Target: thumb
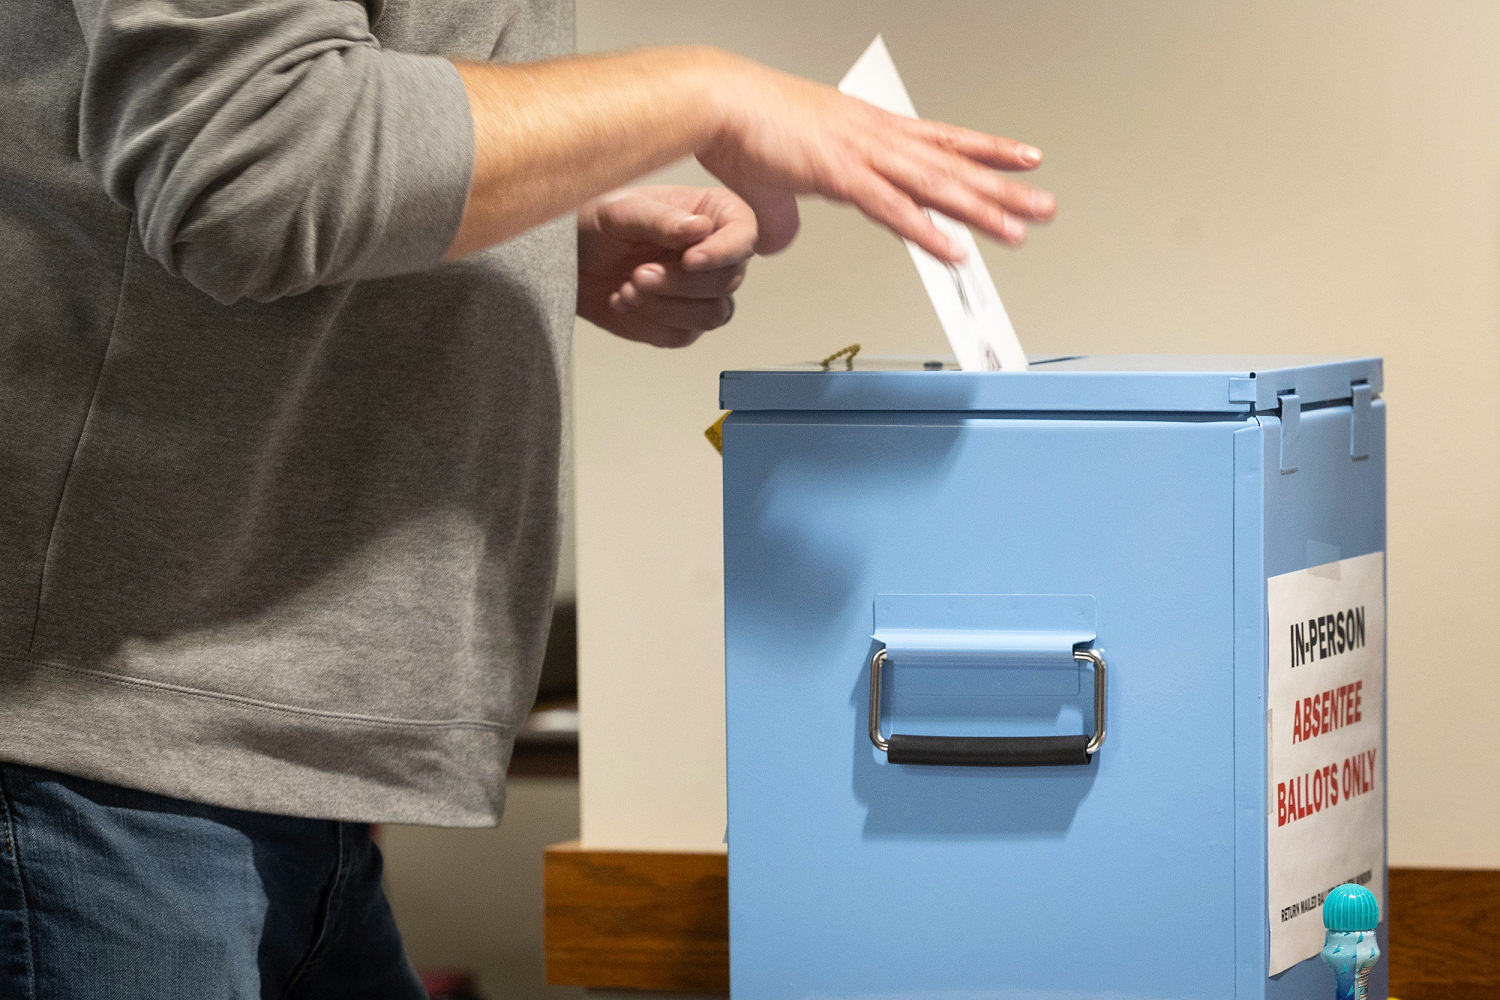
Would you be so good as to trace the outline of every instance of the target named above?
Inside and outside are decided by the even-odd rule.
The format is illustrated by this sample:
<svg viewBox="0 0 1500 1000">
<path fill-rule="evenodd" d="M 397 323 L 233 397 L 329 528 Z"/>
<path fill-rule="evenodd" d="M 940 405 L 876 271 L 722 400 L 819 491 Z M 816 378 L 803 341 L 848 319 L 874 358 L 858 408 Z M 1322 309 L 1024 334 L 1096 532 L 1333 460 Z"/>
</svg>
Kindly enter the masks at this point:
<svg viewBox="0 0 1500 1000">
<path fill-rule="evenodd" d="M 693 213 L 639 193 L 627 192 L 600 205 L 597 214 L 601 230 L 609 236 L 626 243 L 649 244 L 669 249 L 684 249 L 703 239 L 714 230 L 714 222 L 710 217 Z"/>
<path fill-rule="evenodd" d="M 800 217 L 795 195 L 781 188 L 771 186 L 751 185 L 740 185 L 734 189 L 752 209 L 756 217 L 759 235 L 754 248 L 757 254 L 774 254 L 784 249 L 793 241 L 800 227 Z"/>
</svg>

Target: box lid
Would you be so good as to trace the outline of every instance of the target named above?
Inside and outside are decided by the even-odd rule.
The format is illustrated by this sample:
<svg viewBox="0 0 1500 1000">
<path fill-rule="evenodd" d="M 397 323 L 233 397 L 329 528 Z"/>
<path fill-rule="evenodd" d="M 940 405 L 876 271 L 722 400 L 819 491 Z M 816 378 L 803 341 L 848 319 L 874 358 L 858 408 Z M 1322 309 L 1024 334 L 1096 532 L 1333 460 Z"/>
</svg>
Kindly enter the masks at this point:
<svg viewBox="0 0 1500 1000">
<path fill-rule="evenodd" d="M 958 370 L 951 357 L 939 360 L 919 357 L 857 358 L 851 367 L 836 361 L 828 371 L 813 363 L 758 370 L 722 372 L 719 399 L 724 410 L 994 411 L 1208 413 L 1275 412 L 1279 395 L 1295 392 L 1303 406 L 1351 399 L 1354 384 L 1366 384 L 1374 395 L 1382 389 L 1382 359 L 1281 356 L 1230 356 L 1102 355 L 1037 358 L 1025 372 L 967 372 Z"/>
</svg>

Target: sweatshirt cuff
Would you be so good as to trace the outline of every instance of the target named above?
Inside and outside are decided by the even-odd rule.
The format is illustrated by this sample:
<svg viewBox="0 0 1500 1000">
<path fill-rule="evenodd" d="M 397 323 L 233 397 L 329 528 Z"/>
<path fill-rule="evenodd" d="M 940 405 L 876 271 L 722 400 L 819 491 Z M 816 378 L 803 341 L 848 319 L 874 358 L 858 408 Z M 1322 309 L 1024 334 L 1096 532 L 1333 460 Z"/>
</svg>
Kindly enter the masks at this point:
<svg viewBox="0 0 1500 1000">
<path fill-rule="evenodd" d="M 474 131 L 467 92 L 455 65 L 444 57 L 385 51 L 380 56 L 382 63 L 380 106 L 387 125 L 377 133 L 396 147 L 380 159 L 395 174 L 380 186 L 387 203 L 377 209 L 384 215 L 384 236 L 360 270 L 360 277 L 384 277 L 424 269 L 438 262 L 454 241 L 467 204 L 475 157 Z"/>
</svg>

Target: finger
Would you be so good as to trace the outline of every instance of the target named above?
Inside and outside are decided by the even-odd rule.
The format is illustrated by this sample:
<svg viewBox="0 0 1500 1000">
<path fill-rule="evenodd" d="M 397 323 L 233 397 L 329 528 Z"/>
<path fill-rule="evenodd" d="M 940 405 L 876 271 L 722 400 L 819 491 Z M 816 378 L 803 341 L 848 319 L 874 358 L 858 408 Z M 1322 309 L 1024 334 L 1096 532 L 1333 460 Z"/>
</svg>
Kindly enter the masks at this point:
<svg viewBox="0 0 1500 1000">
<path fill-rule="evenodd" d="M 724 325 L 733 314 L 732 300 L 727 296 L 711 299 L 679 298 L 642 293 L 629 284 L 611 298 L 611 308 L 640 317 L 654 324 L 669 328 L 698 331 L 715 329 Z"/>
<path fill-rule="evenodd" d="M 669 327 L 656 323 L 637 313 L 612 311 L 612 317 L 604 328 L 624 338 L 665 348 L 677 348 L 689 346 L 701 336 L 702 331 Z"/>
<path fill-rule="evenodd" d="M 710 271 L 690 272 L 675 262 L 654 262 L 639 266 L 632 272 L 630 283 L 638 289 L 652 294 L 688 298 L 716 298 L 733 293 L 743 282 L 748 264 L 743 262 Z"/>
<path fill-rule="evenodd" d="M 651 244 L 669 249 L 683 249 L 698 243 L 715 230 L 714 220 L 705 215 L 689 211 L 637 192 L 627 192 L 599 206 L 597 211 L 601 229 L 611 237 L 627 243 Z"/>
<path fill-rule="evenodd" d="M 987 168 L 970 166 L 961 161 L 958 175 L 960 180 L 967 185 L 981 198 L 1001 205 L 1008 212 L 1035 221 L 1049 221 L 1055 216 L 1057 207 L 1056 198 L 1050 192 L 1016 180 Z"/>
<path fill-rule="evenodd" d="M 715 189 L 698 208 L 700 212 L 713 220 L 715 229 L 703 239 L 683 253 L 683 265 L 690 271 L 709 271 L 741 263 L 753 256 L 760 236 L 758 222 L 754 211 L 747 202 L 728 190 Z"/>
<path fill-rule="evenodd" d="M 913 145 L 900 148 L 884 146 L 874 148 L 871 153 L 872 163 L 893 179 L 892 171 L 899 171 L 904 179 L 897 184 L 910 191 L 921 203 L 923 187 L 949 180 L 969 188 L 979 196 L 994 202 L 1010 213 L 1027 218 L 1045 220 L 1052 217 L 1056 210 L 1056 199 L 1048 192 L 1002 174 L 964 158 L 933 147 Z"/>
<path fill-rule="evenodd" d="M 917 119 L 903 119 L 906 131 L 938 147 L 993 168 L 1011 170 L 1030 170 L 1041 164 L 1043 153 L 1035 147 L 1007 138 L 988 134 L 940 122 Z"/>
<path fill-rule="evenodd" d="M 871 171 L 848 184 L 844 190 L 845 197 L 871 219 L 884 225 L 901 237 L 911 241 L 939 259 L 955 263 L 962 261 L 967 255 L 965 250 L 940 231 L 929 216 L 909 195 L 875 172 Z"/>
<path fill-rule="evenodd" d="M 993 237 L 1017 246 L 1026 238 L 1023 217 L 1035 217 L 1056 206 L 1049 198 L 1041 198 L 1028 186 L 996 175 L 984 168 L 967 166 L 953 157 L 926 157 L 883 151 L 876 153 L 874 165 L 889 181 L 910 195 L 918 205 L 933 208 L 956 220 L 973 226 Z"/>
</svg>

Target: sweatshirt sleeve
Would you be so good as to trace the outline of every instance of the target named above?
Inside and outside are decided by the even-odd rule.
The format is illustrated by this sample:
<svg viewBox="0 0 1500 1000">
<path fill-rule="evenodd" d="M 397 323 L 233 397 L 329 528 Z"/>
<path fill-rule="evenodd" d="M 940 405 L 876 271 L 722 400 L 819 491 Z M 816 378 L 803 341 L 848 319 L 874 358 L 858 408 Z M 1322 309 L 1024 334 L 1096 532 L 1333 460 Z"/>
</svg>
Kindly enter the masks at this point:
<svg viewBox="0 0 1500 1000">
<path fill-rule="evenodd" d="M 80 106 L 80 155 L 113 199 L 133 212 L 145 250 L 164 267 L 226 305 L 244 297 L 264 302 L 327 284 L 418 271 L 436 263 L 451 243 L 464 210 L 473 166 L 473 134 L 466 92 L 454 66 L 445 58 L 383 50 L 370 30 L 364 5 L 348 0 L 74 0 L 89 48 Z"/>
</svg>

